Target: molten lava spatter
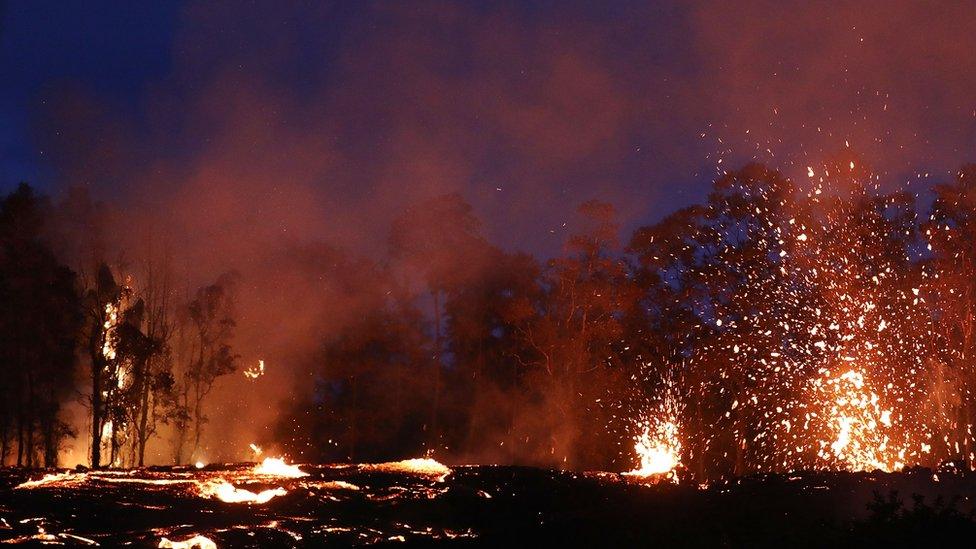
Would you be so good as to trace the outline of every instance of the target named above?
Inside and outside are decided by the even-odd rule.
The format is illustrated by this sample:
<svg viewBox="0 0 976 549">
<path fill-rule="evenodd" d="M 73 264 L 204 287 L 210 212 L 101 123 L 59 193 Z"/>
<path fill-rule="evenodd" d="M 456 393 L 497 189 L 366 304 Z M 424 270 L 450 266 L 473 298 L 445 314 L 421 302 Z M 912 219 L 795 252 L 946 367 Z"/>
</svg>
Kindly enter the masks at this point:
<svg viewBox="0 0 976 549">
<path fill-rule="evenodd" d="M 223 479 L 216 479 L 197 484 L 201 496 L 206 497 L 214 498 L 227 503 L 250 503 L 261 504 L 266 503 L 275 497 L 287 494 L 287 490 L 280 487 L 254 492 L 246 489 L 238 488 Z"/>
<path fill-rule="evenodd" d="M 890 447 L 890 439 L 887 432 L 892 426 L 891 411 L 883 409 L 879 402 L 879 396 L 866 386 L 864 376 L 860 371 L 851 369 L 837 376 L 823 378 L 817 385 L 829 395 L 829 408 L 825 415 L 830 422 L 831 432 L 835 439 L 821 442 L 820 457 L 826 459 L 834 458 L 846 469 L 856 471 L 868 471 L 877 469 L 891 471 L 903 467 L 904 451 L 899 453 Z"/>
<path fill-rule="evenodd" d="M 636 469 L 623 474 L 627 475 L 645 477 L 670 473 L 680 464 L 681 445 L 677 437 L 678 433 L 677 425 L 672 421 L 663 421 L 653 428 L 645 421 L 642 432 L 636 439 L 635 446 L 635 451 L 639 458 L 641 465 Z"/>
<path fill-rule="evenodd" d="M 293 478 L 308 476 L 308 474 L 300 470 L 297 465 L 292 465 L 288 464 L 281 458 L 267 457 L 261 463 L 254 467 L 253 473 L 257 475 L 262 475 Z"/>
<path fill-rule="evenodd" d="M 447 476 L 451 474 L 452 470 L 448 467 L 431 458 L 414 458 L 395 462 L 391 462 L 375 464 L 366 464 L 362 465 L 363 470 L 389 473 L 408 474 L 431 478 L 442 482 Z"/>
</svg>

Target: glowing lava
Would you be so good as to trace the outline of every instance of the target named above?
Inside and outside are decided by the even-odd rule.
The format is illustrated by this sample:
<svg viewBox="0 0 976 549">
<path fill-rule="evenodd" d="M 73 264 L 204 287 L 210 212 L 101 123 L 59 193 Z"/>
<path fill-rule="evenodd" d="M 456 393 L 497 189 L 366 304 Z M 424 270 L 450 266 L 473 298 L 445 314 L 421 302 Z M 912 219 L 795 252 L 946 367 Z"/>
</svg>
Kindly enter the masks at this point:
<svg viewBox="0 0 976 549">
<path fill-rule="evenodd" d="M 878 395 L 866 386 L 863 374 L 856 370 L 849 370 L 835 377 L 828 377 L 817 380 L 817 386 L 826 390 L 832 396 L 827 416 L 834 439 L 828 446 L 828 441 L 821 442 L 820 457 L 824 459 L 835 458 L 846 470 L 861 471 L 879 470 L 890 471 L 902 468 L 901 455 L 896 459 L 892 457 L 887 430 L 892 427 L 891 411 L 882 409 Z"/>
<path fill-rule="evenodd" d="M 268 457 L 264 459 L 262 463 L 254 467 L 253 473 L 257 475 L 261 475 L 292 478 L 297 478 L 307 476 L 309 474 L 300 470 L 297 465 L 292 465 L 288 464 L 281 458 Z"/>
<path fill-rule="evenodd" d="M 158 547 L 162 549 L 217 549 L 216 543 L 212 540 L 204 536 L 196 535 L 184 541 L 173 541 L 163 537 L 159 543 Z"/>
<path fill-rule="evenodd" d="M 679 465 L 681 446 L 678 437 L 678 428 L 674 421 L 661 421 L 652 429 L 651 422 L 645 421 L 642 427 L 642 433 L 635 438 L 635 449 L 640 461 L 639 468 L 623 474 L 630 476 L 647 477 L 671 473 Z"/>
<path fill-rule="evenodd" d="M 446 477 L 452 473 L 452 470 L 448 467 L 431 458 L 414 458 L 395 462 L 391 462 L 376 464 L 366 464 L 362 466 L 363 470 L 390 473 L 409 474 L 417 476 L 429 477 L 442 482 Z"/>
<path fill-rule="evenodd" d="M 279 487 L 272 489 L 267 489 L 260 492 L 253 492 L 249 490 L 238 488 L 223 479 L 216 479 L 216 480 L 205 482 L 199 484 L 199 491 L 201 496 L 206 497 L 215 498 L 227 503 L 252 503 L 261 504 L 266 503 L 275 497 L 287 494 L 287 491 L 283 488 Z"/>
<path fill-rule="evenodd" d="M 87 479 L 87 474 L 83 473 L 65 472 L 63 473 L 54 473 L 46 474 L 41 478 L 37 480 L 28 480 L 16 486 L 15 489 L 31 489 L 45 487 L 64 487 L 81 484 Z"/>
</svg>

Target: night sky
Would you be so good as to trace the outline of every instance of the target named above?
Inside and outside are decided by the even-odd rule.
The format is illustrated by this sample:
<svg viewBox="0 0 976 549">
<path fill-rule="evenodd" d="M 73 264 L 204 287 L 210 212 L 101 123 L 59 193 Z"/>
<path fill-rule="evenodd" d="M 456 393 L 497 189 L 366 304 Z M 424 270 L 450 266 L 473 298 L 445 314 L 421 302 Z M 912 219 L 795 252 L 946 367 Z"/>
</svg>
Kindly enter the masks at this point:
<svg viewBox="0 0 976 549">
<path fill-rule="evenodd" d="M 975 12 L 968 7 L 932 9 L 910 3 L 836 4 L 827 9 L 806 7 L 804 2 L 751 3 L 730 10 L 716 4 L 620 2 L 607 6 L 559 2 L 503 3 L 477 8 L 474 3 L 272 3 L 264 5 L 228 3 L 11 2 L 3 7 L 0 67 L 6 85 L 0 87 L 0 184 L 7 188 L 24 179 L 50 191 L 83 183 L 118 199 L 160 200 L 157 177 L 165 173 L 166 187 L 217 187 L 230 179 L 243 201 L 260 201 L 264 218 L 300 235 L 309 225 L 307 217 L 325 216 L 333 221 L 315 230 L 367 249 L 378 244 L 362 232 L 343 228 L 390 219 L 408 202 L 445 191 L 460 191 L 475 205 L 493 239 L 509 247 L 557 251 L 574 205 L 591 197 L 613 201 L 629 226 L 653 220 L 680 205 L 701 199 L 716 171 L 757 158 L 796 175 L 843 149 L 845 140 L 875 167 L 887 184 L 902 184 L 917 173 L 944 176 L 971 158 L 976 140 Z"/>
</svg>

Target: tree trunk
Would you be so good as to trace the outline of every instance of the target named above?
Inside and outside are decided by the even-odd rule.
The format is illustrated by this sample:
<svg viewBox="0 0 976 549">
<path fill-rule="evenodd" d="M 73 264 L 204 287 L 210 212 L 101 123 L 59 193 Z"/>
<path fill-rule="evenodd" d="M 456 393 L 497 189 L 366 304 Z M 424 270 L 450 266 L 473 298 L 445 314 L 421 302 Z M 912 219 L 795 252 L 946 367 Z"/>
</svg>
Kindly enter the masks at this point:
<svg viewBox="0 0 976 549">
<path fill-rule="evenodd" d="M 201 421 L 202 419 L 202 398 L 198 396 L 195 400 L 194 413 L 194 442 L 192 456 L 198 456 L 199 449 L 202 429 Z"/>
<path fill-rule="evenodd" d="M 148 430 L 148 426 L 150 395 L 150 376 L 152 359 L 148 359 L 145 363 L 141 384 L 139 425 L 137 431 L 137 462 L 139 467 L 143 467 L 146 442 L 149 436 Z"/>
<path fill-rule="evenodd" d="M 17 442 L 18 446 L 17 459 L 16 463 L 17 467 L 23 467 L 24 451 L 24 417 L 23 406 L 21 409 L 18 413 L 18 435 L 17 433 L 18 438 Z"/>
<path fill-rule="evenodd" d="M 34 432 L 37 415 L 36 410 L 36 402 L 33 385 L 33 374 L 27 372 L 27 382 L 28 402 L 27 411 L 28 421 L 27 419 L 26 450 L 27 454 L 26 461 L 27 468 L 32 468 L 36 465 L 35 460 L 35 455 Z"/>
<path fill-rule="evenodd" d="M 9 428 L 10 423 L 8 417 L 4 415 L 5 416 L 0 416 L 0 467 L 6 466 L 6 461 L 9 454 L 10 433 Z"/>
<path fill-rule="evenodd" d="M 59 428 L 58 411 L 57 407 L 44 414 L 42 422 L 42 432 L 44 447 L 44 467 L 57 467 L 58 463 L 58 454 L 60 445 L 61 433 Z M 56 402 L 54 391 L 52 388 L 48 397 L 51 403 Z"/>
<path fill-rule="evenodd" d="M 439 442 L 439 419 L 440 395 L 441 373 L 442 368 L 441 359 L 441 323 L 440 290 L 432 291 L 434 304 L 435 326 L 435 336 L 434 365 L 435 369 L 432 407 L 431 416 L 431 449 L 435 448 Z"/>
<path fill-rule="evenodd" d="M 102 405 L 102 397 L 101 390 L 102 382 L 101 377 L 103 366 L 102 361 L 97 358 L 100 349 L 95 351 L 92 360 L 92 389 L 91 404 L 92 416 L 91 467 L 96 469 L 100 467 L 101 433 L 101 429 L 102 417 L 101 413 Z"/>
<path fill-rule="evenodd" d="M 355 463 L 356 459 L 357 429 L 357 409 L 358 401 L 356 377 L 352 375 L 351 380 L 351 390 L 352 402 L 349 421 L 350 428 L 349 445 L 349 460 Z"/>
</svg>

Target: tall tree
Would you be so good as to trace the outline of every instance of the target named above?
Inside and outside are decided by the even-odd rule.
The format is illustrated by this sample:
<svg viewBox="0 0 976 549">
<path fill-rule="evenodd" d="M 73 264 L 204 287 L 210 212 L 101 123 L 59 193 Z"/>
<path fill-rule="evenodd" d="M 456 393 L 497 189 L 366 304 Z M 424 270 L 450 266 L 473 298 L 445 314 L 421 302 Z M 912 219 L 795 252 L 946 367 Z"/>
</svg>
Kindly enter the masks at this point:
<svg viewBox="0 0 976 549">
<path fill-rule="evenodd" d="M 928 262 L 932 276 L 924 287 L 926 297 L 938 313 L 937 326 L 947 352 L 944 360 L 943 383 L 939 383 L 939 394 L 947 393 L 956 404 L 950 404 L 952 419 L 947 439 L 954 442 L 947 449 L 950 453 L 974 463 L 974 434 L 972 428 L 976 395 L 976 165 L 967 165 L 960 169 L 952 183 L 937 186 L 929 217 L 922 226 L 931 257 Z"/>
<path fill-rule="evenodd" d="M 74 273 L 59 262 L 46 242 L 45 233 L 50 207 L 46 199 L 37 196 L 29 186 L 23 184 L 0 202 L 0 332 L 3 336 L 0 346 L 0 357 L 7 373 L 0 385 L 0 396 L 7 405 L 0 407 L 0 430 L 2 434 L 0 462 L 7 457 L 11 443 L 10 428 L 16 423 L 17 441 L 17 464 L 29 466 L 55 466 L 63 437 L 73 434 L 60 415 L 62 403 L 69 397 L 76 363 L 75 347 L 80 329 L 80 302 Z"/>
<path fill-rule="evenodd" d="M 238 277 L 237 273 L 225 273 L 213 284 L 199 288 L 194 299 L 188 305 L 187 312 L 193 352 L 189 364 L 185 365 L 183 382 L 186 388 L 184 405 L 191 412 L 193 431 L 193 456 L 198 454 L 204 425 L 207 421 L 204 406 L 206 398 L 212 390 L 217 379 L 236 370 L 239 357 L 233 352 L 232 341 L 236 324 L 234 302 L 234 293 Z"/>
<path fill-rule="evenodd" d="M 636 287 L 629 275 L 627 265 L 619 255 L 615 214 L 611 205 L 591 200 L 579 207 L 583 229 L 568 240 L 565 255 L 550 261 L 542 277 L 543 292 L 537 302 L 514 305 L 514 309 L 521 318 L 513 318 L 513 324 L 532 351 L 522 362 L 533 365 L 534 377 L 545 403 L 544 413 L 550 422 L 550 451 L 553 461 L 579 467 L 606 467 L 620 457 L 613 442 L 604 445 L 621 426 L 611 421 L 618 403 L 613 396 L 627 380 L 622 361 L 623 316 L 637 301 Z"/>
<path fill-rule="evenodd" d="M 433 368 L 427 322 L 414 303 L 414 296 L 396 283 L 389 270 L 340 249 L 319 245 L 293 251 L 294 267 L 317 286 L 322 295 L 322 310 L 314 313 L 322 317 L 315 350 L 307 364 L 309 376 L 299 378 L 300 391 L 278 420 L 276 440 L 293 456 L 312 461 L 399 459 L 405 455 L 418 455 L 429 442 L 424 426 L 429 424 L 429 391 Z"/>
<path fill-rule="evenodd" d="M 463 284 L 484 268 L 489 247 L 480 233 L 480 223 L 473 213 L 470 205 L 459 194 L 446 194 L 411 206 L 393 223 L 390 240 L 390 250 L 393 258 L 421 275 L 431 297 L 434 320 L 434 360 L 436 367 L 433 382 L 430 419 L 431 447 L 439 446 L 441 435 L 439 422 L 444 362 L 443 333 L 443 298 L 451 289 Z"/>
<path fill-rule="evenodd" d="M 490 267 L 483 270 L 470 280 L 452 290 L 445 303 L 447 349 L 456 366 L 450 370 L 451 400 L 448 408 L 454 411 L 452 446 L 464 448 L 468 454 L 482 459 L 515 462 L 523 458 L 519 436 L 515 427 L 521 410 L 527 408 L 521 387 L 527 368 L 519 359 L 531 355 L 532 351 L 520 336 L 512 322 L 518 317 L 517 304 L 523 302 L 537 302 L 542 292 L 540 281 L 540 267 L 535 259 L 525 254 L 508 254 L 496 249 L 491 254 Z"/>
</svg>

